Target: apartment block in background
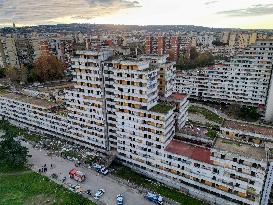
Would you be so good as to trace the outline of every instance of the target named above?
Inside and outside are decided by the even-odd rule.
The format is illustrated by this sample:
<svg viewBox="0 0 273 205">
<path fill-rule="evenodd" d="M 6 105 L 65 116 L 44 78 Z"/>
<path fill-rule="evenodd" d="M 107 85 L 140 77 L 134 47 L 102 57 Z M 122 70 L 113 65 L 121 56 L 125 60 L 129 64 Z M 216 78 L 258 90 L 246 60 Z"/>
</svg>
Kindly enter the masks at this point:
<svg viewBox="0 0 273 205">
<path fill-rule="evenodd" d="M 170 61 L 177 61 L 179 57 L 180 45 L 180 40 L 178 36 L 169 36 L 160 35 L 156 36 L 146 36 L 145 41 L 145 52 L 147 55 L 154 54 L 159 55 L 168 54 L 169 56 Z"/>
<path fill-rule="evenodd" d="M 264 111 L 264 119 L 267 121 L 273 121 L 273 110 L 272 106 L 273 100 L 273 82 L 272 78 L 273 48 L 273 41 L 257 41 L 257 43 L 248 47 L 244 52 L 231 59 L 230 62 L 223 62 L 210 67 L 189 71 L 181 71 L 177 72 L 176 91 L 182 93 L 188 93 L 191 97 L 206 101 L 215 101 L 229 103 L 235 103 L 258 107 L 259 108 Z"/>
<path fill-rule="evenodd" d="M 4 66 L 9 66 L 17 68 L 20 68 L 20 65 L 18 56 L 17 51 L 15 38 L 10 35 L 2 37 L 1 36 L 1 41 L 0 43 L 2 44 L 0 47 L 0 53 L 2 62 L 0 63 Z"/>
</svg>

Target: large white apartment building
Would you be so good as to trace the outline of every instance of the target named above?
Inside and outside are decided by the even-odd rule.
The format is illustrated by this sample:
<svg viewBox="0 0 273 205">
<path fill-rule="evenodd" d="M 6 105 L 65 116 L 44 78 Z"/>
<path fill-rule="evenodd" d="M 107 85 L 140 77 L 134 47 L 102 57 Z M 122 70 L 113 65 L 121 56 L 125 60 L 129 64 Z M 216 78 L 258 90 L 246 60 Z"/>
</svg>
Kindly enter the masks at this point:
<svg viewBox="0 0 273 205">
<path fill-rule="evenodd" d="M 73 80 L 75 83 L 75 88 L 67 92 L 66 100 L 67 108 L 70 112 L 68 117 L 75 129 L 71 129 L 72 134 L 76 136 L 83 141 L 101 150 L 108 150 L 109 145 L 109 141 L 107 137 L 108 130 L 107 126 L 106 91 L 104 80 L 104 67 L 103 62 L 113 55 L 112 51 L 96 52 L 98 51 L 79 51 L 76 58 L 72 59 L 72 67 L 75 71 Z"/>
<path fill-rule="evenodd" d="M 207 68 L 189 71 L 181 71 L 177 72 L 176 85 L 176 92 L 188 93 L 191 97 L 206 101 L 215 101 L 231 103 L 236 103 L 259 107 L 265 110 L 265 120 L 269 121 L 273 121 L 273 80 L 272 76 L 273 50 L 273 41 L 259 41 L 254 45 L 249 46 L 242 54 L 238 55 L 230 60 L 230 62 L 224 62 Z"/>
<path fill-rule="evenodd" d="M 194 196 L 215 204 L 237 204 L 256 205 L 260 203 L 264 181 L 266 176 L 267 160 L 265 147 L 258 143 L 256 148 L 248 142 L 237 142 L 224 136 L 212 140 L 207 136 L 207 130 L 199 129 L 189 126 L 185 126 L 187 119 L 188 95 L 172 91 L 175 76 L 172 63 L 166 61 L 165 57 L 148 56 L 139 58 L 134 58 L 114 56 L 112 51 L 103 50 L 101 51 L 79 51 L 73 60 L 72 66 L 74 70 L 74 89 L 67 91 L 65 99 L 66 105 L 64 109 L 48 100 L 22 94 L 10 93 L 0 96 L 0 116 L 19 126 L 51 136 L 64 138 L 108 154 L 112 151 L 116 152 L 119 160 L 125 165 L 139 172 Z"/>
<path fill-rule="evenodd" d="M 30 130 L 42 134 L 46 134 L 57 137 L 64 137 L 64 135 L 67 140 L 67 129 L 69 126 L 66 115 L 67 114 L 66 110 L 61 108 L 60 105 L 49 101 L 25 95 L 21 93 L 7 93 L 0 96 L 0 106 L 1 118 L 9 120 L 12 123 L 20 127 L 29 129 Z"/>
</svg>

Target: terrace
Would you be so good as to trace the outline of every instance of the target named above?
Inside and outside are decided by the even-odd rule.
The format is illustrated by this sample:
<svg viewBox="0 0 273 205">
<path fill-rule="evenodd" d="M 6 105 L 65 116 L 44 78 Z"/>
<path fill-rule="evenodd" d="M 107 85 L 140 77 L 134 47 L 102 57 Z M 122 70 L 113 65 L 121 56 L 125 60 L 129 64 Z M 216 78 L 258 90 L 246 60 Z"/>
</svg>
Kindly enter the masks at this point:
<svg viewBox="0 0 273 205">
<path fill-rule="evenodd" d="M 176 93 L 174 93 L 168 97 L 168 100 L 171 101 L 183 101 L 183 100 L 188 98 L 188 95 L 186 94 Z"/>
<path fill-rule="evenodd" d="M 203 126 L 199 126 L 192 124 L 187 123 L 183 128 L 184 129 L 179 130 L 179 134 L 180 133 L 196 137 L 201 138 L 208 138 L 210 137 L 209 133 L 210 129 L 207 129 L 209 128 Z"/>
<path fill-rule="evenodd" d="M 233 153 L 238 155 L 243 156 L 247 158 L 252 158 L 258 160 L 266 160 L 266 152 L 264 148 L 254 147 L 250 145 L 246 144 L 240 143 L 233 141 L 220 138 L 218 138 L 215 143 L 214 148 L 217 149 L 228 152 L 229 153 Z"/>
<path fill-rule="evenodd" d="M 7 89 L 0 88 L 0 96 L 3 96 L 7 94 L 8 93 Z"/>
<path fill-rule="evenodd" d="M 153 71 L 157 69 L 156 67 L 151 66 L 142 70 L 145 71 L 149 71 L 147 72 L 152 71 Z"/>
<path fill-rule="evenodd" d="M 49 110 L 54 113 L 55 113 L 60 116 L 67 117 L 69 112 L 71 112 L 64 107 L 62 106 L 55 106 L 57 107 L 53 107 Z"/>
<path fill-rule="evenodd" d="M 248 132 L 258 134 L 265 136 L 273 137 L 273 127 L 269 127 L 256 125 L 248 123 L 242 123 L 228 120 L 224 122 L 223 127 L 228 129 L 239 130 L 244 132 Z"/>
<path fill-rule="evenodd" d="M 49 83 L 46 84 L 46 83 L 37 87 L 37 89 L 35 86 L 35 90 L 42 92 L 46 92 L 55 91 L 66 89 L 70 89 L 74 87 L 74 83 L 70 82 L 58 82 L 54 83 L 52 81 L 49 85 Z"/>
<path fill-rule="evenodd" d="M 173 106 L 167 104 L 159 103 L 158 104 L 151 108 L 150 111 L 159 113 L 166 114 L 171 110 L 173 109 Z"/>
<path fill-rule="evenodd" d="M 169 152 L 177 155 L 181 155 L 189 158 L 195 160 L 205 163 L 212 164 L 212 160 L 211 162 L 210 157 L 211 154 L 210 149 L 199 146 L 196 146 L 189 144 L 183 142 L 178 140 L 172 140 L 167 146 L 165 149 L 166 152 Z"/>
<path fill-rule="evenodd" d="M 30 104 L 35 105 L 41 107 L 43 107 L 47 109 L 52 109 L 50 108 L 55 107 L 59 105 L 53 102 L 37 98 L 28 96 L 22 94 L 14 93 L 8 93 L 1 96 L 12 100 L 19 101 Z"/>
</svg>

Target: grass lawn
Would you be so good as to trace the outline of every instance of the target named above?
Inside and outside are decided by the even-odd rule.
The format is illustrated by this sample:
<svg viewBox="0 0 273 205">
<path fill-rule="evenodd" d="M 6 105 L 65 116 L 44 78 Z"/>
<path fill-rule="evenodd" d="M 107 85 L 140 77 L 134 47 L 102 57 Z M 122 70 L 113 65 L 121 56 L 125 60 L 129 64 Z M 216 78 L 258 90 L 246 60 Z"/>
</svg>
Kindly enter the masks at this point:
<svg viewBox="0 0 273 205">
<path fill-rule="evenodd" d="M 134 183 L 138 185 L 153 191 L 161 195 L 180 203 L 184 205 L 204 205 L 207 204 L 199 200 L 186 195 L 180 192 L 176 189 L 167 187 L 153 182 L 144 176 L 139 174 L 135 172 L 129 168 L 121 165 L 120 166 L 119 164 L 117 169 L 113 174 L 118 177 L 119 177 Z"/>
<path fill-rule="evenodd" d="M 196 106 L 195 105 L 191 105 L 188 110 L 190 113 L 199 114 L 203 115 L 205 118 L 211 121 L 221 124 L 223 122 L 223 118 L 213 112 L 212 112 L 209 110 L 205 108 Z"/>
<path fill-rule="evenodd" d="M 26 139 L 26 140 L 36 142 L 36 143 L 40 141 L 41 141 L 41 136 L 40 136 L 33 134 L 26 134 L 22 136 Z"/>
<path fill-rule="evenodd" d="M 10 172 L 0 172 L 0 205 L 95 205 L 94 203 L 75 193 L 74 193 L 55 183 L 46 177 L 40 175 L 34 172 L 25 169 L 25 170 Z"/>
</svg>

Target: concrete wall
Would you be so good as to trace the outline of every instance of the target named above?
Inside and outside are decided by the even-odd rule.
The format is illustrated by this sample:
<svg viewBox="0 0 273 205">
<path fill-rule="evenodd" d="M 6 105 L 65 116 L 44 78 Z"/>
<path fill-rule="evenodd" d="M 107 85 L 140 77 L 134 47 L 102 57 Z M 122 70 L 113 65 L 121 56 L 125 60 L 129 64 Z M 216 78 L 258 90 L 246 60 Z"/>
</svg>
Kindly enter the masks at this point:
<svg viewBox="0 0 273 205">
<path fill-rule="evenodd" d="M 272 72 L 270 85 L 269 86 L 267 99 L 266 106 L 265 117 L 265 121 L 269 122 L 272 121 L 273 121 L 273 72 Z"/>
</svg>

